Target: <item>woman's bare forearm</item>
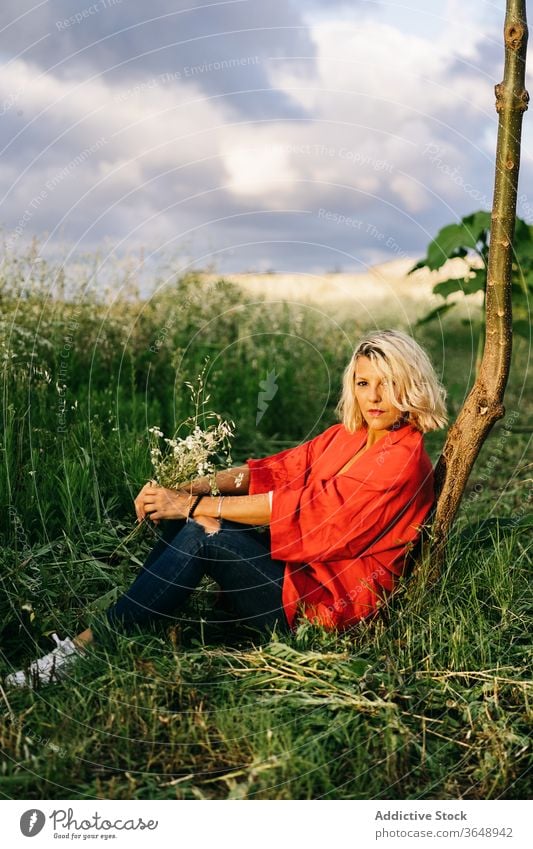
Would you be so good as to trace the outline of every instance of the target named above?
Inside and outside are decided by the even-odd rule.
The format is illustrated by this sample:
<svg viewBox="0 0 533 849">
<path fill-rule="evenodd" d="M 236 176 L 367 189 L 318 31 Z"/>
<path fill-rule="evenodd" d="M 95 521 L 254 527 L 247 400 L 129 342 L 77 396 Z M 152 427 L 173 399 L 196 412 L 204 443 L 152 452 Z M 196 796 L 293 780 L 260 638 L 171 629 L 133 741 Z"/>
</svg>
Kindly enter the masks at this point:
<svg viewBox="0 0 533 849">
<path fill-rule="evenodd" d="M 238 497 L 226 496 L 206 496 L 201 499 L 194 513 L 194 518 L 203 516 L 213 518 L 220 518 L 251 525 L 266 525 L 270 523 L 271 513 L 269 493 L 250 495 Z"/>
<path fill-rule="evenodd" d="M 246 463 L 242 466 L 234 467 L 230 469 L 225 469 L 217 472 L 216 477 L 217 486 L 220 492 L 226 495 L 247 495 L 249 487 L 249 470 Z M 195 478 L 191 483 L 181 487 L 182 490 L 196 495 L 203 494 L 208 495 L 211 491 L 211 479 L 207 476 Z"/>
</svg>

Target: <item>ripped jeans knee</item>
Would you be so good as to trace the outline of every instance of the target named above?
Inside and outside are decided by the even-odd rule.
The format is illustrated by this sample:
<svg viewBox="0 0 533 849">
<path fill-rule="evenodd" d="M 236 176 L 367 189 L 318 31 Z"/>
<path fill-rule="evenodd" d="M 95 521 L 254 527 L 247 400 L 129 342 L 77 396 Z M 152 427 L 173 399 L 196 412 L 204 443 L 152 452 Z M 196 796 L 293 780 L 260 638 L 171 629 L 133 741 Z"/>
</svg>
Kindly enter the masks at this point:
<svg viewBox="0 0 533 849">
<path fill-rule="evenodd" d="M 206 535 L 211 536 L 219 532 L 221 528 L 221 521 L 213 517 L 201 516 L 197 516 L 199 517 L 194 517 L 190 520 L 200 525 L 204 528 Z"/>
</svg>

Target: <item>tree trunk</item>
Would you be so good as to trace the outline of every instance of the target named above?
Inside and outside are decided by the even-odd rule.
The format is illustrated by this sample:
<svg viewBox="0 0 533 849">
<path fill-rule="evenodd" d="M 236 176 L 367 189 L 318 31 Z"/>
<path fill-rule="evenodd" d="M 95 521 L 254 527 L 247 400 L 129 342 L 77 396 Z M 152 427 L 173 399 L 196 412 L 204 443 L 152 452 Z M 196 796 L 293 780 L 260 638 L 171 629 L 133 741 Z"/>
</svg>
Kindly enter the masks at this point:
<svg viewBox="0 0 533 849">
<path fill-rule="evenodd" d="M 477 379 L 455 422 L 451 427 L 435 470 L 437 502 L 431 530 L 430 555 L 420 567 L 430 582 L 437 578 L 443 561 L 445 544 L 464 491 L 470 472 L 483 443 L 494 424 L 505 412 L 503 400 L 510 367 L 512 340 L 511 272 L 518 178 L 520 159 L 520 144 L 523 113 L 527 108 L 529 97 L 524 87 L 527 39 L 526 7 L 525 0 L 507 0 L 504 30 L 505 56 L 504 80 L 495 87 L 496 107 L 499 117 L 496 158 L 496 167 L 487 275 L 484 351 Z"/>
</svg>

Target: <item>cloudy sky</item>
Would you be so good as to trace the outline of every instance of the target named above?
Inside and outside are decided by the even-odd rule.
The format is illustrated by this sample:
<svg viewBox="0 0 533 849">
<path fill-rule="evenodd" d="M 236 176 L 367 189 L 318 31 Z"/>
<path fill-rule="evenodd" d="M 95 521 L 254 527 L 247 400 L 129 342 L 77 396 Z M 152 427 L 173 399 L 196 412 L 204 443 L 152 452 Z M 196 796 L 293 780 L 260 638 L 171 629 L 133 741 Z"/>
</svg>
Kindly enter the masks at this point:
<svg viewBox="0 0 533 849">
<path fill-rule="evenodd" d="M 503 75 L 502 29 L 505 0 L 387 0 L 350 0 L 223 0 L 219 2 L 153 0 L 148 4 L 122 0 L 2 0 L 0 89 L 2 197 L 0 219 L 6 248 L 16 251 L 37 234 L 43 255 L 71 258 L 102 247 L 115 258 L 136 251 L 153 260 L 179 254 L 185 265 L 222 271 L 268 270 L 321 272 L 336 269 L 360 271 L 375 263 L 407 256 L 418 257 L 439 227 L 479 208 L 490 208 L 497 123 L 493 87 Z M 533 223 L 533 147 L 530 112 L 525 114 L 518 214 Z"/>
</svg>

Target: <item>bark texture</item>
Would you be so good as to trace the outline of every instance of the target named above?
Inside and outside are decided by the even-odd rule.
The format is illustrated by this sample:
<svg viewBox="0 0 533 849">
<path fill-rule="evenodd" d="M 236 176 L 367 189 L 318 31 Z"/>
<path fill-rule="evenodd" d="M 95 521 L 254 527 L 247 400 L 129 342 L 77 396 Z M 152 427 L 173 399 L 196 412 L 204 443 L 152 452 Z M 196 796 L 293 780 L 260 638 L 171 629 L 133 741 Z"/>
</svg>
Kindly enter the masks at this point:
<svg viewBox="0 0 533 849">
<path fill-rule="evenodd" d="M 510 367 L 512 344 L 511 269 L 519 168 L 522 119 L 529 99 L 525 86 L 526 49 L 528 36 L 525 0 L 507 0 L 504 30 L 505 64 L 503 81 L 495 86 L 496 108 L 499 117 L 497 143 L 495 178 L 487 275 L 485 337 L 483 356 L 477 378 L 454 424 L 450 427 L 444 448 L 436 466 L 437 501 L 431 530 L 430 557 L 425 560 L 423 569 L 431 572 L 425 578 L 437 579 L 443 560 L 445 543 L 460 503 L 471 469 L 488 434 L 495 422 L 505 415 L 503 400 Z"/>
</svg>

